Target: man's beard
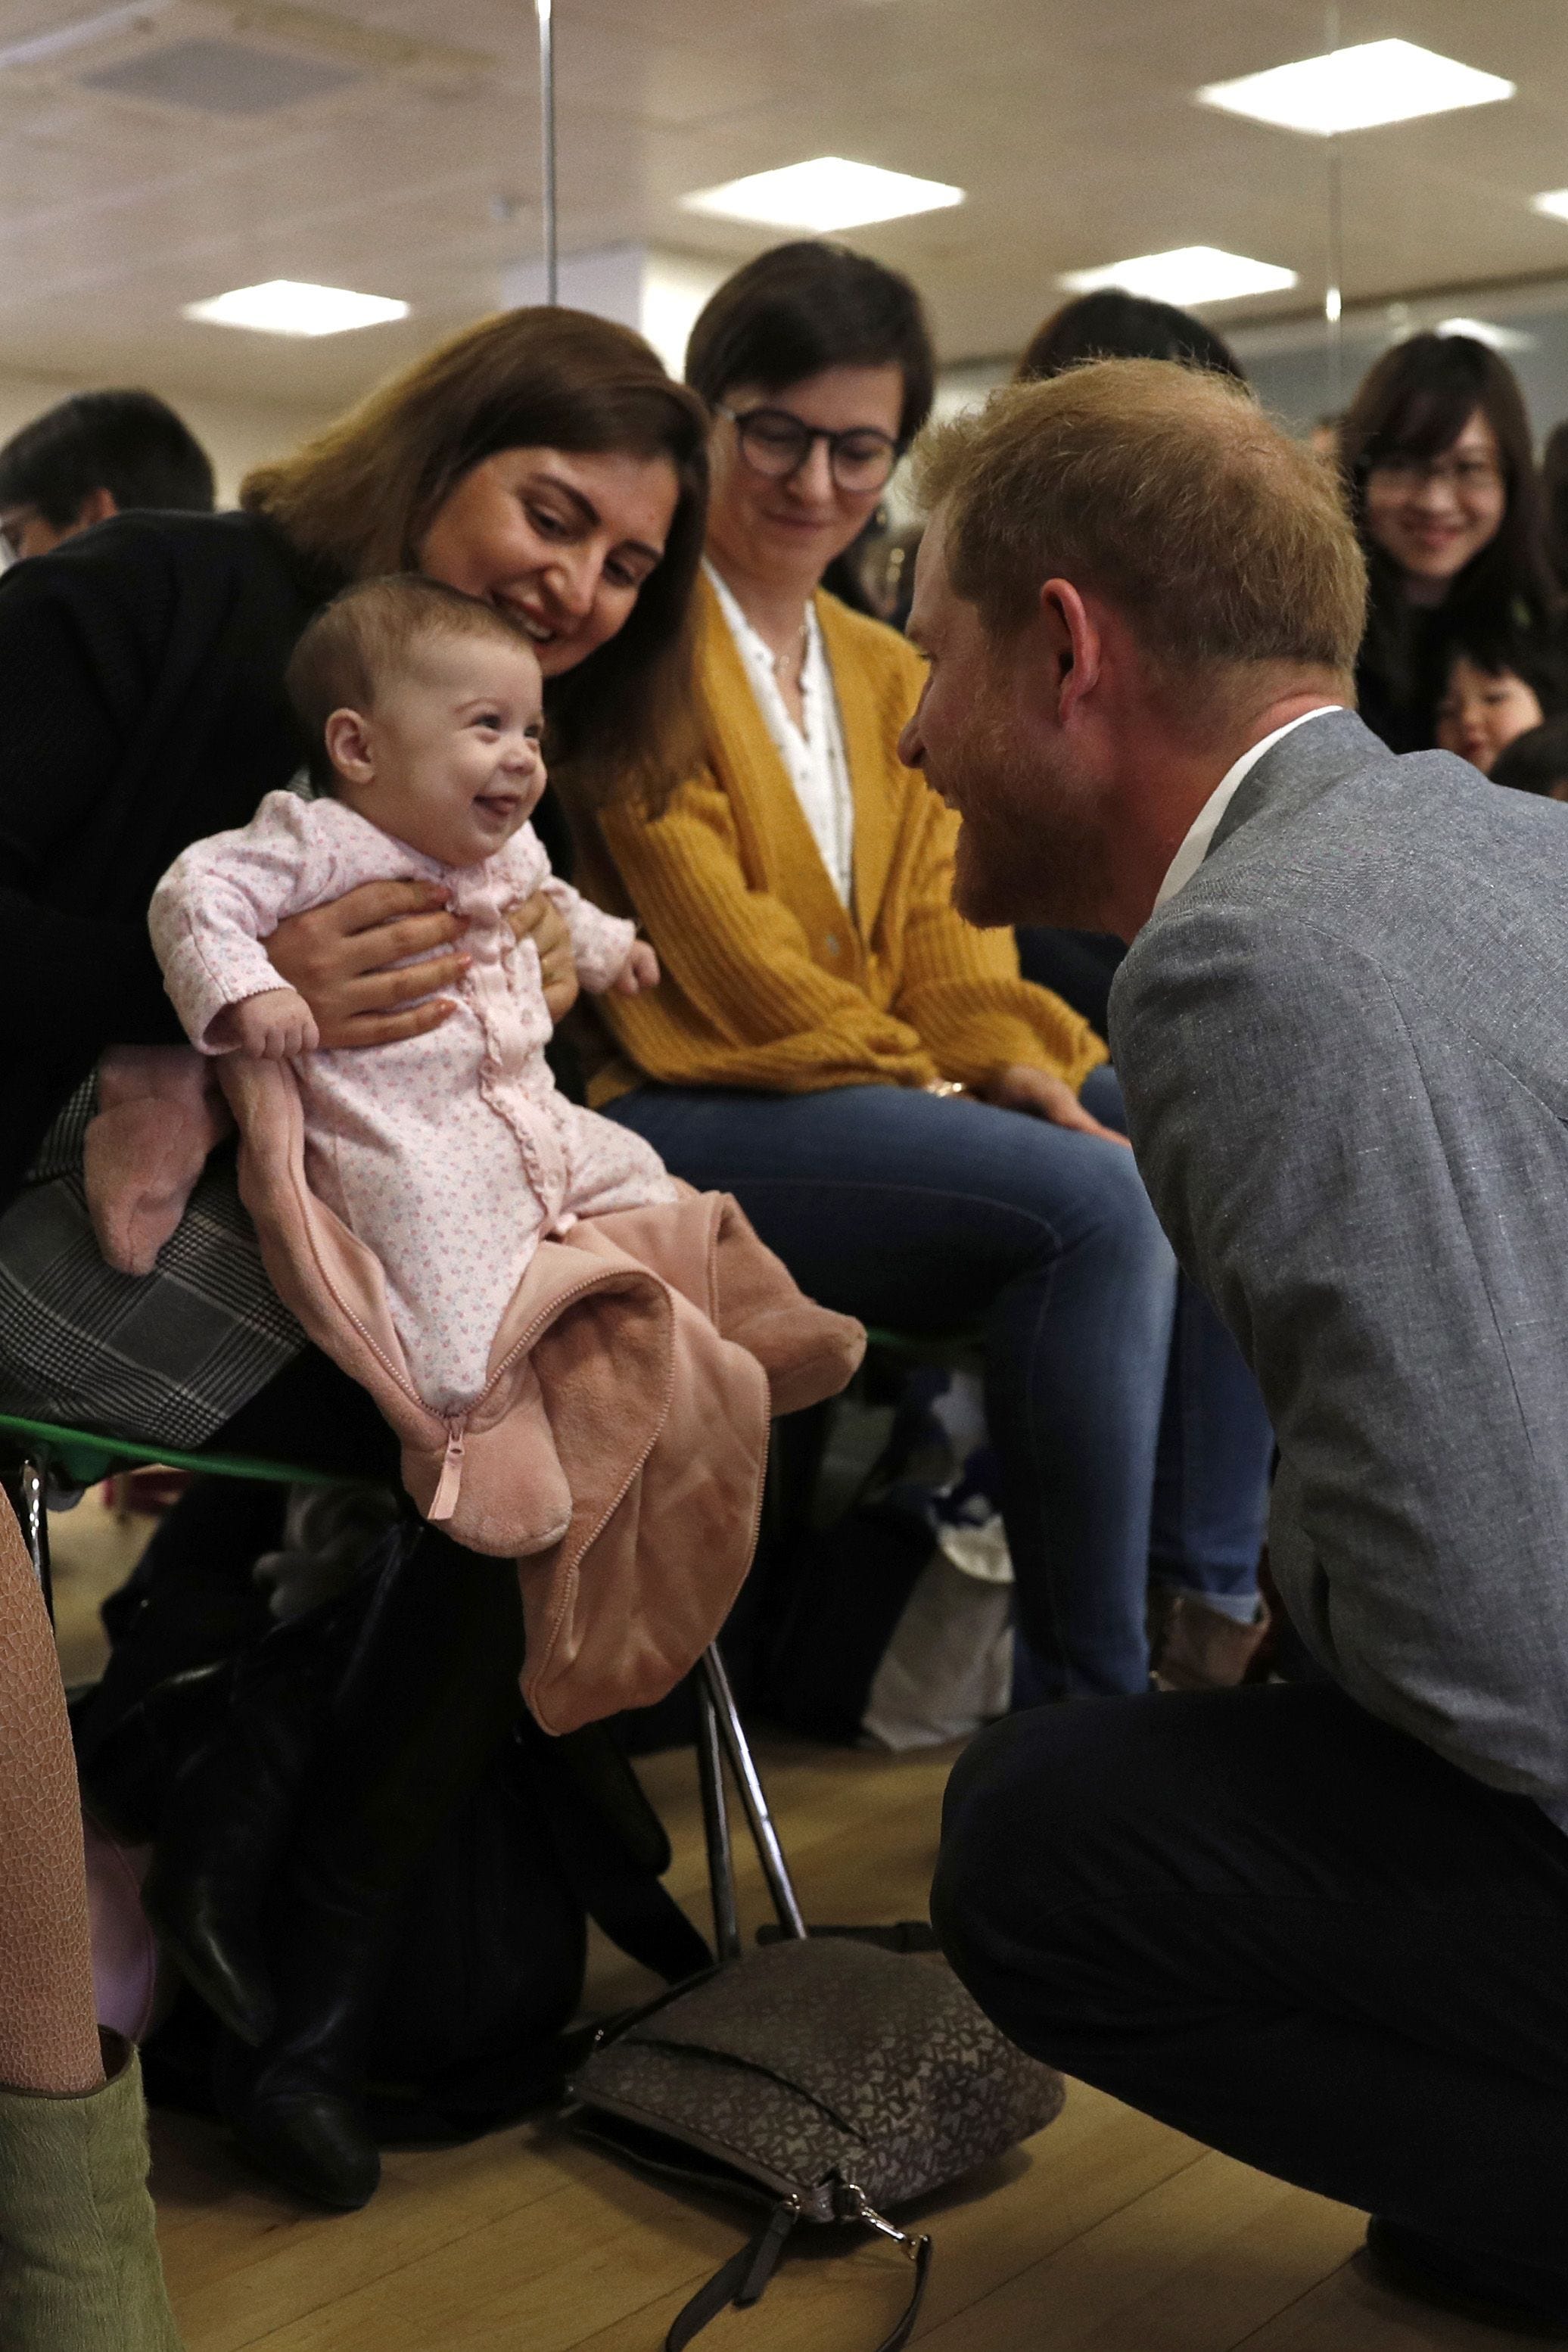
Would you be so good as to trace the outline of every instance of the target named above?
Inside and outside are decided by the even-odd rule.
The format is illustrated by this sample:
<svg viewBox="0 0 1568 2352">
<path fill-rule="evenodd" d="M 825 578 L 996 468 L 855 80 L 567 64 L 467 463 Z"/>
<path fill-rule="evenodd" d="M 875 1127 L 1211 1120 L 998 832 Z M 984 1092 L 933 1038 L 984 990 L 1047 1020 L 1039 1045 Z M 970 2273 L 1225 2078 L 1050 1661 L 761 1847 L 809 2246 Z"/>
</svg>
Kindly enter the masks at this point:
<svg viewBox="0 0 1568 2352">
<path fill-rule="evenodd" d="M 953 886 L 954 904 L 966 919 L 983 929 L 1025 923 L 1082 929 L 1101 928 L 1109 892 L 1109 868 L 1103 835 L 1089 792 L 1078 781 L 1026 761 L 996 714 L 977 712 L 961 772 L 952 780 L 963 814 Z"/>
</svg>

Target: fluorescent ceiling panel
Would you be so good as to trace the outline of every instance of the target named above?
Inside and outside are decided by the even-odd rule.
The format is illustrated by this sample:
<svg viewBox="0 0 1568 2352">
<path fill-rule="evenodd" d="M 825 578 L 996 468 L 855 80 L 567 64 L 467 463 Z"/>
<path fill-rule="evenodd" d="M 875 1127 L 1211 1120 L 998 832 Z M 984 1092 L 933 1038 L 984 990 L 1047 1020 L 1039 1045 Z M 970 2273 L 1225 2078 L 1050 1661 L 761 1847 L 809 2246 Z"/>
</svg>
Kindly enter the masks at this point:
<svg viewBox="0 0 1568 2352">
<path fill-rule="evenodd" d="M 406 301 L 286 279 L 276 279 L 184 306 L 182 315 L 194 320 L 289 336 L 319 337 L 369 326 L 407 317 L 411 306 Z"/>
<path fill-rule="evenodd" d="M 681 199 L 683 209 L 763 226 L 828 233 L 957 205 L 965 200 L 963 189 L 834 156 L 823 156 L 690 194 Z"/>
<path fill-rule="evenodd" d="M 1568 187 L 1539 194 L 1531 199 L 1532 209 L 1542 215 L 1568 222 Z"/>
<path fill-rule="evenodd" d="M 1324 137 L 1509 99 L 1515 95 L 1515 84 L 1396 37 L 1342 47 L 1323 55 L 1198 89 L 1198 102 L 1272 125 Z"/>
<path fill-rule="evenodd" d="M 1058 281 L 1063 288 L 1077 294 L 1111 289 L 1186 308 L 1293 288 L 1298 282 L 1297 272 L 1207 246 L 1193 246 L 1157 254 L 1136 257 L 1110 265 L 1065 273 Z"/>
<path fill-rule="evenodd" d="M 1458 316 L 1443 319 L 1436 323 L 1436 332 L 1443 336 L 1464 336 L 1479 341 L 1500 352 L 1521 352 L 1537 348 L 1537 338 L 1524 331 L 1499 325 L 1489 320 Z"/>
</svg>

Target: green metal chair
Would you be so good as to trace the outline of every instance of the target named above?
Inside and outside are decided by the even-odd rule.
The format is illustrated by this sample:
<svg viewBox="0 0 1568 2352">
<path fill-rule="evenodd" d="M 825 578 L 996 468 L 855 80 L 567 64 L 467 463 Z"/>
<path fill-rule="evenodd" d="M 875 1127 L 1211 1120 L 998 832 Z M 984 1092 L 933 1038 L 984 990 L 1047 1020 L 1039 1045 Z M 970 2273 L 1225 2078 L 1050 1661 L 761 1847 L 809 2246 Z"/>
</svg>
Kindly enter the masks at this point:
<svg viewBox="0 0 1568 2352">
<path fill-rule="evenodd" d="M 57 1465 L 74 1486 L 94 1485 L 123 1469 L 153 1465 L 216 1476 L 325 1487 L 362 1483 L 299 1465 L 221 1453 L 180 1450 L 10 1414 L 0 1414 L 0 1485 L 16 1515 L 47 1603 L 53 1617 L 47 1503 L 49 1467 Z M 741 1948 L 725 1776 L 727 1766 L 755 1848 L 781 1933 L 795 1938 L 807 1933 L 765 1793 L 719 1651 L 714 1645 L 701 1658 L 697 1677 L 698 1754 L 716 1944 L 721 1958 L 738 1957 Z"/>
<path fill-rule="evenodd" d="M 185 1451 L 10 1414 L 0 1414 L 0 1486 L 16 1513 L 45 1598 L 53 1612 L 47 1507 L 48 1469 L 56 1465 L 71 1486 L 92 1486 L 122 1470 L 153 1465 L 212 1475 L 294 1485 L 329 1486 L 353 1483 L 328 1473 L 257 1458 L 215 1452 Z"/>
</svg>

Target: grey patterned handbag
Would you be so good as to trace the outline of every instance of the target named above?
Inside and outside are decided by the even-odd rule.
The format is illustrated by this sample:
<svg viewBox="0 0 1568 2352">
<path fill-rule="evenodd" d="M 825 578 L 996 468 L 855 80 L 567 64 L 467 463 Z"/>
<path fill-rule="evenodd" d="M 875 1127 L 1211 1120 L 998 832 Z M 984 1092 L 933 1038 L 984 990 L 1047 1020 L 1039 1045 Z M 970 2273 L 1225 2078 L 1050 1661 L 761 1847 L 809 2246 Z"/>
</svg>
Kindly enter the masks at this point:
<svg viewBox="0 0 1568 2352">
<path fill-rule="evenodd" d="M 729 2304 L 750 2305 L 759 2298 L 796 2223 L 860 2223 L 897 2242 L 916 2265 L 910 2305 L 879 2352 L 900 2352 L 917 2319 L 931 2254 L 931 2239 L 900 2231 L 885 2213 L 950 2182 L 1049 2124 L 1064 2101 L 1061 2078 L 1007 2042 L 937 1956 L 902 1952 L 842 1936 L 805 1938 L 752 1761 L 721 1677 L 721 1730 L 789 1937 L 756 1954 L 729 1960 L 608 2029 L 570 2084 L 566 2122 L 643 2168 L 707 2188 L 726 2188 L 769 2209 L 758 2235 L 717 2273 L 672 2323 L 666 2352 L 678 2352 Z M 732 1917 L 715 1872 L 721 1948 L 737 1951 Z M 728 1835 L 714 1836 L 712 1772 L 707 1781 L 711 1855 L 728 1869 Z"/>
</svg>

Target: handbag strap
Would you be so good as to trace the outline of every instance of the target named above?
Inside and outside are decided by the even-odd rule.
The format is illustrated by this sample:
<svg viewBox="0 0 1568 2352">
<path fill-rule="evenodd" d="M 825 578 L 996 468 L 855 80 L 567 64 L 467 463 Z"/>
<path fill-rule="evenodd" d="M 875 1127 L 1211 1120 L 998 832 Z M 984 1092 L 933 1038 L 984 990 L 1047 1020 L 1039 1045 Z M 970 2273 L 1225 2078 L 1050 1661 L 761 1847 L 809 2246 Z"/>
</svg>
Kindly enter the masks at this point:
<svg viewBox="0 0 1568 2352">
<path fill-rule="evenodd" d="M 727 2262 L 687 2304 L 669 2326 L 664 2352 L 679 2352 L 722 2311 L 732 2305 L 746 2308 L 759 2300 L 773 2272 L 789 2236 L 800 2217 L 798 2203 L 793 2198 L 776 2207 L 759 2233 Z M 904 2352 L 919 2316 L 930 2271 L 931 2242 L 928 2234 L 904 2242 L 914 2265 L 914 2278 L 909 2300 L 898 2322 L 875 2352 Z"/>
</svg>

